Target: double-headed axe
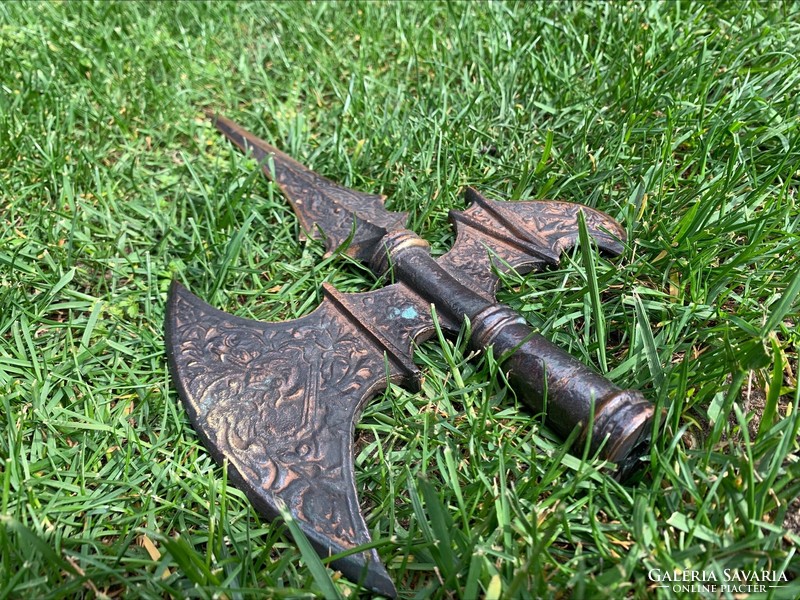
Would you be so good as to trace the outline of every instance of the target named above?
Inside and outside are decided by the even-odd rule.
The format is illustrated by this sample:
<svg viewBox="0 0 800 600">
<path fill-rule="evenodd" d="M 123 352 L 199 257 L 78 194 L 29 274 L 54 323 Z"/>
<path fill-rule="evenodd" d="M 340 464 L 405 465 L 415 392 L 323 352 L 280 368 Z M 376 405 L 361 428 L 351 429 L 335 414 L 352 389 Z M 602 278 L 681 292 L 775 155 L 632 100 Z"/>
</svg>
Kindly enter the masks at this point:
<svg viewBox="0 0 800 600">
<path fill-rule="evenodd" d="M 631 472 L 649 445 L 653 406 L 637 391 L 621 389 L 536 333 L 512 309 L 494 300 L 500 273 L 515 269 L 521 273 L 558 264 L 561 252 L 578 240 L 580 211 L 587 230 L 601 249 L 619 255 L 626 233 L 616 221 L 602 212 L 577 204 L 551 201 L 493 202 L 469 187 L 466 192 L 469 209 L 448 214 L 458 233 L 451 251 L 434 260 L 427 242 L 405 227 L 407 214 L 385 210 L 384 197 L 350 190 L 322 177 L 226 118 L 215 116 L 215 126 L 243 151 L 250 152 L 290 201 L 306 235 L 323 235 L 329 253 L 337 249 L 367 264 L 378 277 L 392 271 L 395 283 L 367 293 L 342 293 L 325 284 L 323 303 L 307 316 L 286 322 L 268 323 L 239 318 L 211 307 L 175 281 L 170 291 L 166 324 L 167 350 L 172 376 L 196 431 L 216 460 L 227 459 L 230 476 L 263 515 L 273 520 L 284 505 L 321 556 L 340 554 L 371 541 L 359 507 L 353 476 L 353 431 L 364 404 L 390 381 L 414 386 L 421 378 L 412 358 L 412 345 L 430 337 L 435 330 L 432 304 L 443 329 L 457 333 L 466 317 L 471 325 L 470 345 L 476 349 L 492 346 L 495 356 L 507 356 L 503 366 L 514 389 L 538 413 L 546 403 L 546 422 L 565 438 L 576 428 L 600 457 L 616 464 L 619 478 Z M 375 549 L 338 558 L 331 566 L 375 592 L 394 598 L 395 588 Z"/>
</svg>

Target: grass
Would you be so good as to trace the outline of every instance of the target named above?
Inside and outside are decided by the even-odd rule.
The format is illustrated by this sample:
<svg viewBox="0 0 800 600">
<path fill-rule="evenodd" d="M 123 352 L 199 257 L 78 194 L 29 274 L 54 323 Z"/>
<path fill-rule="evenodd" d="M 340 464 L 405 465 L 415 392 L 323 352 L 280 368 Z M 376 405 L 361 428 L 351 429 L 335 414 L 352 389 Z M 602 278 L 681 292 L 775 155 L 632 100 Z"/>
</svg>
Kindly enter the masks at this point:
<svg viewBox="0 0 800 600">
<path fill-rule="evenodd" d="M 495 199 L 556 198 L 596 205 L 622 221 L 630 233 L 626 253 L 614 261 L 578 249 L 559 268 L 538 275 L 506 277 L 501 297 L 557 343 L 623 386 L 640 388 L 659 406 L 660 424 L 646 472 L 625 488 L 574 455 L 516 400 L 491 356 L 470 360 L 462 341 L 428 341 L 414 356 L 427 376 L 419 394 L 392 387 L 367 407 L 358 429 L 357 484 L 368 525 L 403 598 L 694 597 L 703 593 L 670 591 L 647 579 L 649 570 L 777 570 L 789 579 L 760 596 L 795 599 L 800 593 L 800 477 L 798 363 L 800 115 L 800 12 L 794 3 L 490 3 L 9 3 L 0 10 L 0 598 L 290 597 L 357 593 L 359 588 L 302 555 L 282 524 L 262 521 L 197 441 L 165 370 L 163 322 L 166 288 L 175 276 L 217 307 L 251 319 L 281 320 L 307 313 L 319 303 L 322 281 L 350 293 L 379 285 L 367 268 L 339 255 L 324 259 L 321 243 L 299 244 L 297 221 L 278 193 L 208 125 L 200 109 L 212 105 L 327 176 L 353 188 L 388 193 L 390 209 L 411 211 L 411 226 L 443 254 L 454 240 L 447 209 L 464 207 L 460 189 L 469 183 Z"/>
</svg>

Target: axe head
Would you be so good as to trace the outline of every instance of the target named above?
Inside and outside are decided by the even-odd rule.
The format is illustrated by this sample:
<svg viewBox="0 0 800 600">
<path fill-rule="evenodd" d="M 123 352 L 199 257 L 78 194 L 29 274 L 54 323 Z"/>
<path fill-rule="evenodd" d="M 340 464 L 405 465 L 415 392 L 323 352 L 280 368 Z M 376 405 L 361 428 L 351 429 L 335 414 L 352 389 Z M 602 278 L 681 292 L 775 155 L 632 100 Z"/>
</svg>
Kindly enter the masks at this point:
<svg viewBox="0 0 800 600">
<path fill-rule="evenodd" d="M 217 460 L 228 460 L 230 477 L 265 517 L 276 518 L 284 505 L 321 557 L 345 553 L 330 566 L 378 594 L 395 598 L 396 590 L 375 549 L 357 550 L 371 541 L 359 507 L 353 475 L 353 432 L 364 403 L 391 382 L 413 384 L 420 378 L 412 358 L 412 342 L 427 339 L 435 329 L 428 299 L 402 281 L 364 294 L 343 294 L 324 284 L 324 302 L 313 313 L 293 321 L 266 323 L 240 318 L 215 309 L 175 282 L 167 306 L 167 354 L 173 379 L 196 432 Z M 561 252 L 577 240 L 580 211 L 589 233 L 601 249 L 614 253 L 622 251 L 625 232 L 614 219 L 596 210 L 561 202 L 495 203 L 469 188 L 466 193 L 470 208 L 450 215 L 458 230 L 455 245 L 436 262 L 459 283 L 492 305 L 500 273 L 513 269 L 523 272 L 557 263 Z M 402 239 L 406 213 L 392 213 L 383 208 L 383 197 L 347 189 L 319 175 L 224 117 L 214 116 L 216 126 L 239 147 L 251 153 L 291 203 L 307 235 L 324 234 L 328 251 L 343 247 L 343 251 L 383 274 L 381 251 L 387 233 Z M 441 311 L 438 324 L 449 332 L 458 332 L 462 321 Z"/>
<path fill-rule="evenodd" d="M 281 504 L 287 507 L 317 552 L 324 557 L 349 551 L 371 540 L 360 510 L 353 477 L 353 431 L 365 400 L 387 385 L 387 379 L 401 382 L 413 379 L 413 366 L 384 356 L 374 334 L 353 326 L 347 307 L 347 298 L 326 287 L 326 299 L 313 313 L 291 322 L 265 323 L 237 317 L 212 307 L 175 282 L 169 294 L 166 328 L 168 358 L 172 376 L 195 430 L 217 461 L 228 460 L 230 477 L 265 517 L 277 518 Z M 396 597 L 395 587 L 374 549 L 339 558 L 331 564 L 349 578 L 384 596 Z M 417 309 L 401 306 L 399 311 L 411 316 Z M 425 326 L 423 322 L 407 322 L 411 330 Z M 368 292 L 364 300 L 366 305 L 376 304 Z"/>
</svg>

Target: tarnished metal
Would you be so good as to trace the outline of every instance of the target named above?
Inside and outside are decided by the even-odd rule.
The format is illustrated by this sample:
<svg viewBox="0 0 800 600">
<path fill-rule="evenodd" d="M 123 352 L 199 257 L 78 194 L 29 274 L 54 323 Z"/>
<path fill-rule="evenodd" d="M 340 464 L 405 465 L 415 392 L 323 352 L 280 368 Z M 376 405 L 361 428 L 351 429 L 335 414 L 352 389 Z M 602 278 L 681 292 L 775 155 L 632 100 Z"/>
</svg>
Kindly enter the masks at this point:
<svg viewBox="0 0 800 600">
<path fill-rule="evenodd" d="M 614 254 L 621 252 L 625 233 L 616 221 L 599 211 L 573 203 L 541 201 L 508 203 L 491 201 L 472 189 L 465 191 L 470 208 L 449 214 L 458 231 L 452 250 L 434 260 L 425 241 L 404 227 L 406 215 L 385 210 L 382 197 L 348 190 L 317 174 L 227 119 L 217 117 L 215 123 L 226 136 L 261 162 L 264 172 L 281 186 L 309 236 L 323 234 L 329 252 L 349 243 L 342 251 L 368 264 L 379 275 L 391 268 L 396 283 L 372 292 L 344 295 L 326 284 L 323 303 L 312 313 L 294 321 L 266 323 L 239 318 L 213 308 L 175 282 L 170 293 L 167 321 L 167 349 L 173 378 L 195 428 L 215 458 L 229 460 L 229 474 L 265 516 L 275 518 L 283 502 L 321 555 L 338 554 L 370 541 L 369 533 L 360 511 L 353 478 L 353 431 L 364 403 L 390 381 L 413 386 L 421 377 L 413 361 L 412 344 L 425 340 L 435 331 L 430 306 L 435 305 L 442 328 L 457 333 L 465 317 L 471 321 L 473 348 L 493 347 L 495 356 L 509 355 L 503 366 L 519 395 L 538 412 L 546 407 L 547 424 L 566 437 L 577 427 L 600 456 L 617 464 L 617 477 L 626 477 L 648 449 L 653 407 L 638 391 L 623 390 L 534 332 L 513 310 L 494 301 L 500 273 L 513 269 L 523 273 L 557 263 L 562 251 L 577 241 L 579 214 L 582 210 L 588 231 L 600 248 Z M 375 592 L 392 597 L 397 593 L 375 550 L 335 560 L 332 566 Z"/>
</svg>

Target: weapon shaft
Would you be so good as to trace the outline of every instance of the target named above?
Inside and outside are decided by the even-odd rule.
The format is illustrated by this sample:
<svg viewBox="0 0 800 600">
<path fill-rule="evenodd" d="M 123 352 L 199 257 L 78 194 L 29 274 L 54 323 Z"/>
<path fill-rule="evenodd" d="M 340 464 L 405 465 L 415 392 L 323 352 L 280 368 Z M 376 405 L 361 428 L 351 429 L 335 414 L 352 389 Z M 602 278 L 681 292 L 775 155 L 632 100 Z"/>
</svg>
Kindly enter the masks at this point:
<svg viewBox="0 0 800 600">
<path fill-rule="evenodd" d="M 504 367 L 515 390 L 528 405 L 538 412 L 544 412 L 548 425 L 566 438 L 576 427 L 582 428 L 577 444 L 583 444 L 589 436 L 592 452 L 599 451 L 602 458 L 617 464 L 616 478 L 625 479 L 634 469 L 638 460 L 649 448 L 650 424 L 654 407 L 637 390 L 623 390 L 537 333 L 510 307 L 488 300 L 457 280 L 431 257 L 427 242 L 408 229 L 386 234 L 381 247 L 370 263 L 373 270 L 380 275 L 390 264 L 395 276 L 436 307 L 437 311 L 458 324 L 469 318 L 472 331 L 470 342 L 473 349 L 480 350 L 492 345 L 496 357 L 507 357 Z"/>
</svg>

